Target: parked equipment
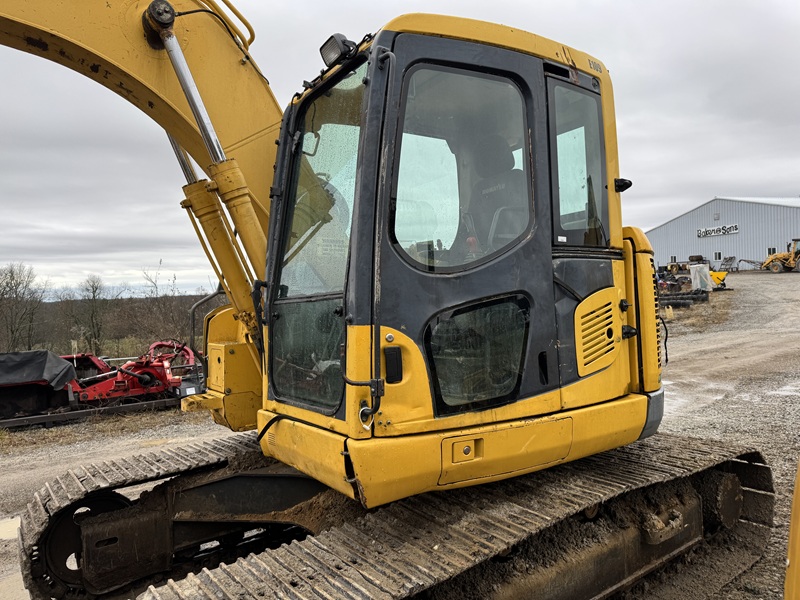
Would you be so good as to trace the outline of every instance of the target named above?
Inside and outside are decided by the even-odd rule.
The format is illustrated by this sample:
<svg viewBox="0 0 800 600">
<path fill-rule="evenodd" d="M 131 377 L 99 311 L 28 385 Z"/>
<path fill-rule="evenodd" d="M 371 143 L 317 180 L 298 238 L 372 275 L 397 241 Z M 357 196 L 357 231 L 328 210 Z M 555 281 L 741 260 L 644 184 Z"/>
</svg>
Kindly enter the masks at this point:
<svg viewBox="0 0 800 600">
<path fill-rule="evenodd" d="M 761 269 L 768 269 L 774 273 L 796 270 L 800 259 L 800 238 L 794 238 L 791 243 L 787 244 L 787 251 L 782 253 L 776 253 L 769 256 L 761 265 Z"/>
<path fill-rule="evenodd" d="M 112 366 L 102 358 L 86 353 L 61 356 L 42 350 L 0 354 L 0 427 L 9 428 L 71 420 L 103 412 L 125 412 L 176 406 L 187 389 L 197 389 L 199 372 L 193 351 L 184 344 L 171 341 L 160 341 L 152 344 L 145 355 L 118 366 Z"/>
<path fill-rule="evenodd" d="M 725 271 L 729 272 L 738 270 L 738 263 L 736 263 L 736 256 L 725 256 L 717 269 L 720 271 Z"/>
<path fill-rule="evenodd" d="M 603 63 L 577 50 L 514 28 L 443 16 L 403 15 L 357 43 L 336 33 L 321 48 L 326 67 L 282 113 L 247 49 L 254 35 L 244 36 L 212 0 L 92 5 L 51 1 L 6 0 L 0 10 L 0 42 L 58 61 L 121 93 L 169 131 L 188 181 L 183 202 L 231 303 L 206 317 L 207 391 L 183 399 L 184 409 L 204 409 L 230 430 L 254 432 L 124 460 L 125 467 L 89 465 L 72 471 L 35 496 L 21 522 L 22 572 L 33 598 L 89 597 L 120 593 L 246 556 L 229 565 L 147 591 L 143 598 L 291 597 L 403 598 L 453 586 L 464 596 L 486 597 L 481 585 L 463 586 L 463 577 L 478 572 L 501 576 L 496 559 L 550 555 L 552 539 L 563 540 L 564 554 L 539 571 L 507 568 L 508 585 L 530 586 L 553 599 L 612 594 L 721 530 L 736 529 L 727 557 L 746 550 L 747 560 L 719 560 L 714 570 L 729 577 L 757 558 L 772 525 L 772 475 L 756 450 L 656 434 L 663 412 L 660 336 L 653 251 L 642 230 L 622 226 L 620 194 L 632 184 L 619 176 L 611 81 Z M 184 148 L 214 181 L 197 180 Z M 158 483 L 139 498 L 130 487 Z"/>
</svg>

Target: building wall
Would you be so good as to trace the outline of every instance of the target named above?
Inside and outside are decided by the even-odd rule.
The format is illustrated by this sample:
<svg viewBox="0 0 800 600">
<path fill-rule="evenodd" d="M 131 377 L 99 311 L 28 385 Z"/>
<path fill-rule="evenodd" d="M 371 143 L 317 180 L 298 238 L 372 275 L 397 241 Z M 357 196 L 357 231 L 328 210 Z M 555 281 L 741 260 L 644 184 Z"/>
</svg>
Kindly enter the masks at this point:
<svg viewBox="0 0 800 600">
<path fill-rule="evenodd" d="M 793 206 L 719 198 L 715 199 L 664 224 L 648 231 L 647 236 L 654 248 L 656 264 L 660 266 L 666 265 L 674 255 L 678 261 L 686 261 L 690 255 L 702 255 L 716 266 L 721 262 L 714 260 L 715 252 L 720 252 L 722 257 L 735 256 L 737 260 L 744 259 L 763 261 L 767 256 L 768 247 L 780 252 L 786 251 L 786 245 L 794 238 L 800 238 L 800 204 Z M 736 231 L 722 234 L 722 228 L 732 228 Z M 698 231 L 720 234 L 699 236 Z M 750 268 L 747 264 L 741 264 L 741 269 Z"/>
</svg>

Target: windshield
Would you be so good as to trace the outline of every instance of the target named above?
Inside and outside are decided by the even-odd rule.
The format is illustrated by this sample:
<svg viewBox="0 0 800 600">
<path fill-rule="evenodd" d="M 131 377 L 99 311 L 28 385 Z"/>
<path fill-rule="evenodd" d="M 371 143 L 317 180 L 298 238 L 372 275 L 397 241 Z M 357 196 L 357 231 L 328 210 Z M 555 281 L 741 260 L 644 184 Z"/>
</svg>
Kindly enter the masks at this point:
<svg viewBox="0 0 800 600">
<path fill-rule="evenodd" d="M 354 199 L 366 62 L 361 64 L 301 109 L 300 124 L 295 137 L 294 165 L 287 210 L 289 225 L 284 238 L 277 297 L 273 305 L 273 323 L 270 330 L 271 380 L 279 399 L 296 401 L 326 413 L 333 413 L 340 404 L 344 389 L 342 351 L 345 340 L 345 325 L 343 317 L 343 294 L 346 274 Z"/>
</svg>

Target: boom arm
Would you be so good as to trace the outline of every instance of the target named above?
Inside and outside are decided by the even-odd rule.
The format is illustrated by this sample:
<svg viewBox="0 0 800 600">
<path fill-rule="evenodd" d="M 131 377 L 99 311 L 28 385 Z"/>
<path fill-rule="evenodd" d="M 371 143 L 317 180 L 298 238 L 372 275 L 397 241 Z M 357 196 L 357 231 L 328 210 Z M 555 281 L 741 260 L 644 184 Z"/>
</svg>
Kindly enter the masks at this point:
<svg viewBox="0 0 800 600">
<path fill-rule="evenodd" d="M 105 2 L 4 0 L 0 6 L 0 44 L 42 57 L 67 67 L 105 86 L 137 107 L 164 128 L 205 171 L 211 162 L 189 106 L 165 51 L 151 47 L 145 39 L 142 18 L 150 0 L 109 0 Z M 269 189 L 272 183 L 272 169 L 263 167 L 274 163 L 277 137 L 282 112 L 267 82 L 247 53 L 249 41 L 245 41 L 213 0 L 178 0 L 173 4 L 178 14 L 174 29 L 222 145 L 227 154 L 234 157 L 245 176 L 259 212 L 268 216 Z M 268 218 L 259 219 L 266 235 Z"/>
</svg>

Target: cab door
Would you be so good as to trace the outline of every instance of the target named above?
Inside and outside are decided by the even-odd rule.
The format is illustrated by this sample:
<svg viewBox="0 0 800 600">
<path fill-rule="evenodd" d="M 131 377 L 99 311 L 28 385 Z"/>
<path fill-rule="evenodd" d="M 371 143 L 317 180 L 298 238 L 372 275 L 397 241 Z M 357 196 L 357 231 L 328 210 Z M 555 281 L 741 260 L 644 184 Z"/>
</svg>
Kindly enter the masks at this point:
<svg viewBox="0 0 800 600">
<path fill-rule="evenodd" d="M 545 97 L 542 62 L 534 57 L 481 44 L 403 33 L 386 43 L 396 57 L 390 82 L 383 150 L 382 180 L 378 190 L 374 318 L 380 344 L 379 369 L 386 382 L 380 413 L 375 416 L 375 435 L 391 435 L 497 421 L 498 414 L 524 402 L 524 414 L 541 414 L 559 409 L 558 388 L 558 366 L 553 286 Z"/>
</svg>

